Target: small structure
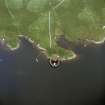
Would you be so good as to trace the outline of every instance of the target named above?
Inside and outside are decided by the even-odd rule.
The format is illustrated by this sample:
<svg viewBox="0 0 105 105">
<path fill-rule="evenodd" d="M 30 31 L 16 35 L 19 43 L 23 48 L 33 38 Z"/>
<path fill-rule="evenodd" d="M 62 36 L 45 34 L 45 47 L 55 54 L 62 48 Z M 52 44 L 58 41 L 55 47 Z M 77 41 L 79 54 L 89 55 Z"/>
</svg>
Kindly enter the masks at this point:
<svg viewBox="0 0 105 105">
<path fill-rule="evenodd" d="M 61 64 L 61 60 L 59 56 L 54 54 L 49 60 L 50 66 L 51 64 L 51 67 L 55 68 L 59 66 Z"/>
</svg>

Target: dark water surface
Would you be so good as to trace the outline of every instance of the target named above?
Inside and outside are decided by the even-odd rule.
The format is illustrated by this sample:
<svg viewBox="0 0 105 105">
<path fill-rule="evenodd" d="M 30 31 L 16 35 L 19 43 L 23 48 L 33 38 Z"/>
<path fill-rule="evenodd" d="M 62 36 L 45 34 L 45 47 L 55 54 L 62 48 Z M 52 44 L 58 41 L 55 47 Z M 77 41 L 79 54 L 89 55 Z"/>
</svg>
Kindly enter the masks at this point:
<svg viewBox="0 0 105 105">
<path fill-rule="evenodd" d="M 54 69 L 50 67 L 48 62 L 43 55 L 39 56 L 38 58 L 39 62 L 36 62 L 36 58 L 39 54 L 40 52 L 35 48 L 33 49 L 31 44 L 27 41 L 23 39 L 22 38 L 21 47 L 16 51 L 11 52 L 1 48 L 0 51 L 0 105 L 104 105 L 105 93 L 105 44 L 95 47 L 97 46 L 91 46 L 87 48 L 78 48 L 78 50 L 81 54 L 81 58 L 79 60 L 71 62 L 63 62 L 61 66 L 59 68 L 55 69 Z"/>
</svg>

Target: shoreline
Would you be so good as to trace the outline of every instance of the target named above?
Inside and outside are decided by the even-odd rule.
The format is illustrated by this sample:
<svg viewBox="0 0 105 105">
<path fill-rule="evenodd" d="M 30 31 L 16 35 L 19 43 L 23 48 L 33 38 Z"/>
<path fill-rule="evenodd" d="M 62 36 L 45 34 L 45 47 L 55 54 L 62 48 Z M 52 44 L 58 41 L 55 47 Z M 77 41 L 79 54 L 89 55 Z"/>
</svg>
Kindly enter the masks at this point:
<svg viewBox="0 0 105 105">
<path fill-rule="evenodd" d="M 93 40 L 89 40 L 87 39 L 85 40 L 91 43 L 93 43 L 97 45 L 102 44 L 105 42 L 105 36 L 103 39 L 98 41 Z"/>
<path fill-rule="evenodd" d="M 44 54 L 45 55 L 48 60 L 50 57 L 48 57 L 47 50 L 45 48 L 41 47 L 39 43 L 35 43 L 35 41 L 34 41 L 30 38 L 27 36 L 23 35 L 19 35 L 18 34 L 19 38 L 24 38 L 28 40 L 29 42 L 35 46 L 40 50 L 41 50 L 42 54 Z M 78 55 L 74 53 L 73 52 L 73 56 L 69 57 L 66 59 L 65 58 L 61 58 L 61 61 L 70 61 L 77 60 L 79 57 L 79 55 Z M 90 43 L 94 43 L 96 45 L 103 44 L 105 41 L 105 36 L 103 39 L 99 41 L 91 40 L 86 39 L 87 42 Z M 9 48 L 10 51 L 14 51 L 18 49 L 19 49 L 20 45 L 20 43 L 17 43 L 17 46 L 13 48 L 12 47 L 12 46 L 4 42 L 6 44 L 7 48 Z M 2 39 L 1 40 L 2 42 Z M 4 40 L 4 39 L 3 38 L 3 40 Z M 65 47 L 64 46 L 64 48 L 65 48 Z"/>
<path fill-rule="evenodd" d="M 6 44 L 6 45 L 8 49 L 9 47 L 10 51 L 14 51 L 19 49 L 20 47 L 20 43 L 17 43 L 16 47 L 12 47 L 10 44 Z"/>
</svg>

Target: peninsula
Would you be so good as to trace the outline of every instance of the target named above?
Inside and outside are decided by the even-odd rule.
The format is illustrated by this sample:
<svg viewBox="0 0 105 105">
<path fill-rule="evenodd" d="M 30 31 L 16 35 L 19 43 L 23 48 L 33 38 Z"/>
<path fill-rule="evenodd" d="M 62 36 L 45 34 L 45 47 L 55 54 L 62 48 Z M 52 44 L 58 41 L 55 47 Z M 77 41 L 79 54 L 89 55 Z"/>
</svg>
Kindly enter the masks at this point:
<svg viewBox="0 0 105 105">
<path fill-rule="evenodd" d="M 73 43 L 78 43 L 82 40 L 87 40 L 97 44 L 104 41 L 102 40 L 105 39 L 105 1 L 103 0 L 0 0 L 0 39 L 2 40 L 6 39 L 5 40 L 8 46 L 12 48 L 16 48 L 19 43 L 19 36 L 24 36 L 31 40 L 32 42 L 36 43 L 39 49 L 43 49 L 44 55 L 45 53 L 48 58 L 50 58 L 54 55 L 60 56 L 58 57 L 63 60 L 72 59 L 76 58 L 76 54 L 70 46 L 68 47 L 67 43 L 65 43 L 64 47 L 62 47 L 57 43 L 60 38 L 60 37 L 64 36 L 67 40 Z M 60 43 L 64 43 L 62 41 L 62 39 Z"/>
</svg>

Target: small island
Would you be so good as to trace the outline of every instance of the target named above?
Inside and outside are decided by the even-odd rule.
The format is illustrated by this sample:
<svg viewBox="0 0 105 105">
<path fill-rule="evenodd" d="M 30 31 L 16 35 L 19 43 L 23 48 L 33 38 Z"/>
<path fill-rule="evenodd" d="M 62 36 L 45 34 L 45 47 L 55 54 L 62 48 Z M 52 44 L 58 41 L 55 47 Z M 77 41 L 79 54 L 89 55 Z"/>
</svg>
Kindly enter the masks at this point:
<svg viewBox="0 0 105 105">
<path fill-rule="evenodd" d="M 55 55 L 61 60 L 70 60 L 74 59 L 78 56 L 72 48 L 73 44 L 79 44 L 81 40 L 84 42 L 84 41 L 91 42 L 97 44 L 101 43 L 104 41 L 105 37 L 105 1 L 103 0 L 0 0 L 0 39 L 4 41 L 5 40 L 7 44 L 11 49 L 15 49 L 19 47 L 19 36 L 23 36 L 27 38 L 33 43 L 35 43 L 40 50 L 45 54 L 48 59 L 53 59 L 54 54 Z M 66 39 L 68 42 L 72 42 L 72 44 L 70 47 L 68 43 L 63 42 L 62 38 Z M 86 47 L 85 43 L 83 43 L 85 47 Z"/>
</svg>

